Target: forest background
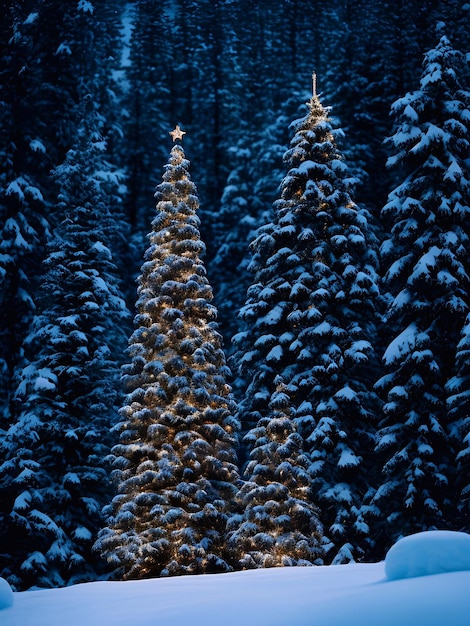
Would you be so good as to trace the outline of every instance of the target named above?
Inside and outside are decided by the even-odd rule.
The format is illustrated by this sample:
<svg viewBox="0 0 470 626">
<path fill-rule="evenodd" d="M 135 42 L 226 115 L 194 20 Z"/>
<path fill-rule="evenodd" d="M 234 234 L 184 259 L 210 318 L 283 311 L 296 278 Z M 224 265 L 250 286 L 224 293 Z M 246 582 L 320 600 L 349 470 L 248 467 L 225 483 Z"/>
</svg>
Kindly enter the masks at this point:
<svg viewBox="0 0 470 626">
<path fill-rule="evenodd" d="M 389 193 L 401 183 L 401 173 L 385 168 L 390 153 L 384 140 L 393 134 L 392 104 L 406 93 L 418 89 L 424 54 L 435 47 L 444 32 L 457 50 L 468 51 L 469 4 L 460 1 L 402 2 L 297 1 L 201 0 L 120 2 L 39 0 L 1 3 L 0 189 L 0 379 L 0 526 L 6 529 L 0 541 L 0 573 L 16 587 L 63 584 L 96 576 L 100 568 L 90 548 L 100 525 L 100 511 L 113 492 L 104 461 L 113 442 L 102 436 L 113 426 L 123 400 L 120 377 L 134 312 L 135 286 L 155 209 L 154 194 L 171 146 L 170 130 L 179 122 L 185 131 L 184 144 L 200 200 L 201 239 L 206 243 L 205 263 L 227 355 L 232 354 L 232 338 L 241 328 L 237 312 L 243 306 L 251 280 L 249 244 L 259 227 L 273 219 L 273 208 L 285 171 L 282 158 L 291 137 L 290 122 L 306 113 L 305 102 L 311 98 L 311 74 L 315 70 L 321 103 L 332 106 L 331 119 L 345 131 L 339 146 L 356 180 L 354 199 L 367 215 L 377 251 L 388 236 L 382 212 Z M 236 400 L 243 397 L 246 381 L 234 367 L 232 383 Z M 381 539 L 367 556 L 380 558 L 395 536 Z M 460 83 L 468 85 L 468 64 L 463 63 Z M 94 311 L 93 321 L 83 327 L 79 318 Z M 102 348 L 92 354 L 87 345 L 97 339 Z M 384 353 L 388 343 L 379 337 L 376 351 Z M 87 521 L 66 529 L 74 515 Z M 73 464 L 74 455 L 88 461 Z M 466 516 L 455 522 L 461 530 Z"/>
</svg>

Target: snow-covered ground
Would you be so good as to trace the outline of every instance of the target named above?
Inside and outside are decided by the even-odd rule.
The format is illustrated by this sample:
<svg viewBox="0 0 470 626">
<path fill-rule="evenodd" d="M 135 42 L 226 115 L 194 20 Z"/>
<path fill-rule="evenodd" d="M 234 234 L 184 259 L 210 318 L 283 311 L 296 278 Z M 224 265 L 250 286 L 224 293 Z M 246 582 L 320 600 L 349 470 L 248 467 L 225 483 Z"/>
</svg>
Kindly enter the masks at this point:
<svg viewBox="0 0 470 626">
<path fill-rule="evenodd" d="M 443 531 L 432 531 L 411 536 L 401 540 L 389 551 L 385 563 L 346 565 L 321 567 L 265 569 L 223 574 L 123 582 L 96 582 L 60 589 L 30 591 L 12 594 L 6 582 L 0 579 L 0 607 L 7 607 L 0 611 L 0 626 L 234 626 L 470 626 L 470 535 Z"/>
</svg>

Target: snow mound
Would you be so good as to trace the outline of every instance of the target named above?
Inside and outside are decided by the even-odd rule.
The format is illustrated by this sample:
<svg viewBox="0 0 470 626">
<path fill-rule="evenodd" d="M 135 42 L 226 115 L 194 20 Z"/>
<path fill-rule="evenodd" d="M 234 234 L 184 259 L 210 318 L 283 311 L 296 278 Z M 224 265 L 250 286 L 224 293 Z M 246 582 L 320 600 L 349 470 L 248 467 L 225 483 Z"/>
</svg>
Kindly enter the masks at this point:
<svg viewBox="0 0 470 626">
<path fill-rule="evenodd" d="M 470 535 L 464 532 L 436 530 L 423 532 L 411 535 L 398 540 L 396 544 L 390 548 L 385 559 L 385 574 L 389 580 L 397 580 L 429 575 L 470 570 Z"/>
<path fill-rule="evenodd" d="M 13 592 L 8 582 L 4 579 L 0 577 L 0 610 L 13 606 L 14 595 L 13 597 Z"/>
</svg>

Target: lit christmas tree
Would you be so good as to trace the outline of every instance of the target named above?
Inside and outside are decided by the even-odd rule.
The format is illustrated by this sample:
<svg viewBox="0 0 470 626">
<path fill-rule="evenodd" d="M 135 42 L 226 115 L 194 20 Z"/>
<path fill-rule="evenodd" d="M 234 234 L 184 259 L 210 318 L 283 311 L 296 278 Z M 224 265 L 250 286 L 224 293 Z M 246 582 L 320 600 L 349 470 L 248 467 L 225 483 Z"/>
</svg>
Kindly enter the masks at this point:
<svg viewBox="0 0 470 626">
<path fill-rule="evenodd" d="M 124 380 L 130 392 L 126 404 L 121 410 L 120 441 L 113 449 L 115 474 L 119 491 L 107 510 L 108 526 L 100 532 L 97 545 L 118 577 L 131 578 L 226 571 L 230 569 L 222 555 L 228 501 L 232 499 L 237 488 L 238 476 L 235 446 L 238 423 L 233 416 L 234 408 L 221 337 L 217 331 L 215 307 L 211 303 L 212 293 L 201 258 L 206 248 L 200 239 L 197 190 L 188 173 L 189 164 L 180 145 L 175 145 L 156 193 L 157 208 L 139 282 L 135 330 L 130 339 L 131 363 L 125 367 Z M 174 141 L 182 139 L 184 132 L 178 127 L 171 133 Z"/>
<path fill-rule="evenodd" d="M 313 500 L 322 510 L 321 520 L 330 541 L 329 558 L 336 563 L 350 561 L 363 554 L 368 532 L 361 513 L 362 496 L 369 490 L 370 470 L 365 461 L 373 450 L 373 417 L 377 399 L 373 389 L 376 359 L 372 343 L 377 319 L 376 308 L 379 294 L 373 241 L 365 212 L 354 203 L 351 196 L 351 177 L 337 145 L 338 130 L 333 129 L 327 110 L 323 106 L 315 92 L 309 103 L 307 116 L 293 124 L 294 136 L 284 157 L 288 170 L 281 184 L 281 198 L 275 202 L 273 220 L 261 228 L 252 244 L 254 280 L 248 291 L 246 304 L 240 314 L 246 326 L 235 338 L 240 375 L 249 381 L 240 409 L 240 418 L 249 452 L 253 455 L 264 441 L 261 426 L 272 417 L 272 403 L 278 392 L 278 380 L 282 380 L 290 397 L 291 419 L 303 441 L 303 450 L 310 458 L 309 472 L 313 488 Z"/>
<path fill-rule="evenodd" d="M 280 382 L 277 390 L 273 395 L 270 405 L 270 416 L 261 419 L 256 428 L 251 431 L 248 443 L 255 446 L 251 452 L 246 472 L 249 477 L 237 494 L 236 502 L 242 514 L 234 514 L 228 522 L 227 552 L 238 568 L 311 565 L 320 562 L 324 552 L 322 545 L 323 530 L 319 518 L 319 511 L 312 501 L 311 477 L 308 472 L 310 463 L 308 456 L 303 452 L 303 442 L 290 415 L 290 398 L 284 385 Z"/>
</svg>

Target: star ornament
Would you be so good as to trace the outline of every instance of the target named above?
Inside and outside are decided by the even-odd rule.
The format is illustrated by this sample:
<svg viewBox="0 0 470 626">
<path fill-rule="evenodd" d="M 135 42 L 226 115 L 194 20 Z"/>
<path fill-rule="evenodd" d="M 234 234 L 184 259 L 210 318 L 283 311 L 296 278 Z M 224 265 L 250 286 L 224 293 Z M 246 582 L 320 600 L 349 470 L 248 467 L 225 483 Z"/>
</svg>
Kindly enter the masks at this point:
<svg viewBox="0 0 470 626">
<path fill-rule="evenodd" d="M 184 135 L 187 133 L 181 129 L 179 125 L 176 125 L 175 129 L 174 130 L 169 132 L 169 133 L 172 137 L 174 143 L 177 140 L 182 140 Z"/>
</svg>

